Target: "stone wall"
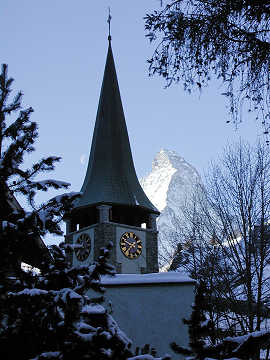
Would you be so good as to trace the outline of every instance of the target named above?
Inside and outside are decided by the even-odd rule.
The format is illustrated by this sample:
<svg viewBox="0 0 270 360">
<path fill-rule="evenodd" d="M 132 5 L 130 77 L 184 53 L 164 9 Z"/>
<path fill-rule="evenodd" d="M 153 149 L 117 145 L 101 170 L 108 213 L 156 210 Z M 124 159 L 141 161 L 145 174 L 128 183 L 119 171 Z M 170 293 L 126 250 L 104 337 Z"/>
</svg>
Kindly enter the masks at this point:
<svg viewBox="0 0 270 360">
<path fill-rule="evenodd" d="M 110 262 L 114 265 L 116 265 L 116 245 L 115 247 L 116 239 L 116 229 L 114 225 L 109 223 L 100 223 L 95 226 L 94 233 L 95 242 L 94 247 L 94 259 L 97 259 L 100 253 L 100 248 L 106 246 L 109 242 L 113 242 L 113 247 L 111 255 Z"/>
<path fill-rule="evenodd" d="M 149 273 L 154 273 L 159 271 L 158 262 L 158 238 L 157 240 L 158 232 L 156 231 L 147 231 L 146 234 L 146 245 L 147 263 L 147 267 L 146 272 Z"/>
</svg>

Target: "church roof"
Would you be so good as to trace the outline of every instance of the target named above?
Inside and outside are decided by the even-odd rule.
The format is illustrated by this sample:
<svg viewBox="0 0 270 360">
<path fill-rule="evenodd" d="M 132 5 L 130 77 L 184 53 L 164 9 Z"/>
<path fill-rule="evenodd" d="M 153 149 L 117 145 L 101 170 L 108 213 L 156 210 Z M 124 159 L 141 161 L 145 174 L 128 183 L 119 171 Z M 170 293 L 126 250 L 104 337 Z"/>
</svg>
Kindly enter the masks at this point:
<svg viewBox="0 0 270 360">
<path fill-rule="evenodd" d="M 81 191 L 82 195 L 75 206 L 76 208 L 89 206 L 100 203 L 118 204 L 130 206 L 139 206 L 144 208 L 150 212 L 159 213 L 155 207 L 147 197 L 140 185 L 135 171 L 124 114 L 121 99 L 110 40 L 109 44 L 105 68 L 95 125 L 87 171 Z"/>
</svg>

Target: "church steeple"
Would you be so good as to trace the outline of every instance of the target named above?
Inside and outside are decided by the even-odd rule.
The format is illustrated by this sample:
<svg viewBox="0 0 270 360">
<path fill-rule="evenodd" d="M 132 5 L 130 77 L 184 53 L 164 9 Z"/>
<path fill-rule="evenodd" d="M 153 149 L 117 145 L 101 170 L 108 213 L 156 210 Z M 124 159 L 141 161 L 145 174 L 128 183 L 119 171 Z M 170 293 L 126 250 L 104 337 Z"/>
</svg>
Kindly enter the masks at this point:
<svg viewBox="0 0 270 360">
<path fill-rule="evenodd" d="M 140 185 L 134 167 L 127 129 L 120 94 L 111 45 L 111 38 L 109 34 L 109 41 L 107 57 L 99 102 L 87 171 L 81 191 L 82 194 L 72 211 L 66 218 L 67 228 L 66 242 L 75 245 L 75 253 L 71 257 L 71 263 L 82 262 L 90 263 L 98 258 L 101 248 L 109 242 L 113 242 L 113 249 L 111 261 L 118 273 L 146 273 L 158 271 L 158 258 L 156 217 L 160 214 L 147 197 Z"/>
<path fill-rule="evenodd" d="M 144 208 L 150 212 L 158 213 L 158 211 L 149 200 L 142 189 L 138 181 L 135 170 L 132 157 L 127 129 L 120 94 L 111 45 L 110 35 L 109 41 L 107 57 L 97 114 L 90 156 L 86 176 L 81 190 L 82 195 L 75 208 L 89 206 L 101 203 L 114 204 L 118 204 L 130 206 L 139 206 Z"/>
</svg>

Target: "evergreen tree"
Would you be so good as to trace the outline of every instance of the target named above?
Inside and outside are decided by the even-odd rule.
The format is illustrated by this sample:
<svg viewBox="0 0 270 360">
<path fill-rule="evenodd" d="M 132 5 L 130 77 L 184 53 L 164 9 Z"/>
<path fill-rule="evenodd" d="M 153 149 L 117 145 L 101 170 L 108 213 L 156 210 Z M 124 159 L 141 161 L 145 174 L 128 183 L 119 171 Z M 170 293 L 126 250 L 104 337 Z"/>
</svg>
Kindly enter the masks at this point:
<svg viewBox="0 0 270 360">
<path fill-rule="evenodd" d="M 50 179 L 39 181 L 36 180 L 36 176 L 42 173 L 46 173 L 53 170 L 56 163 L 60 161 L 61 157 L 50 156 L 35 163 L 28 169 L 23 167 L 23 163 L 26 155 L 34 151 L 34 144 L 38 136 L 37 124 L 31 121 L 30 117 L 33 111 L 31 107 L 22 110 L 22 92 L 18 92 L 13 99 L 10 100 L 12 90 L 11 87 L 14 79 L 8 77 L 7 70 L 7 65 L 3 64 L 0 76 L 0 252 L 1 256 L 0 267 L 1 272 L 19 271 L 20 261 L 22 249 L 28 248 L 28 244 L 48 232 L 58 234 L 62 234 L 59 224 L 63 214 L 70 209 L 72 202 L 78 194 L 71 193 L 56 197 L 42 204 L 38 205 L 35 200 L 35 196 L 38 191 L 46 191 L 51 188 L 56 189 L 68 188 L 69 184 L 65 182 Z M 24 210 L 15 199 L 16 194 L 24 196 L 28 200 L 29 210 Z"/>
<path fill-rule="evenodd" d="M 216 344 L 217 332 L 223 333 L 218 329 L 216 329 L 211 321 L 206 319 L 205 312 L 209 311 L 208 306 L 206 303 L 207 295 L 207 290 L 204 283 L 201 281 L 196 290 L 195 301 L 194 305 L 192 307 L 193 311 L 189 320 L 183 319 L 184 324 L 188 325 L 189 339 L 189 349 L 181 347 L 175 343 L 171 344 L 172 349 L 178 354 L 187 356 L 187 359 L 200 360 L 212 359 L 213 360 L 224 360 L 228 359 L 241 360 L 249 360 L 260 359 L 260 350 L 267 350 L 267 355 L 266 359 L 268 359 L 270 346 L 270 331 L 259 331 L 240 336 L 230 337 L 225 337 Z"/>
<path fill-rule="evenodd" d="M 202 90 L 209 82 L 215 78 L 222 81 L 224 86 L 224 95 L 228 101 L 228 107 L 232 120 L 237 123 L 243 120 L 243 111 L 253 111 L 261 120 L 265 133 L 269 133 L 269 80 L 270 46 L 269 36 L 270 28 L 270 17 L 269 0 L 165 0 L 160 2 L 162 7 L 146 15 L 145 20 L 147 37 L 158 45 L 149 61 L 150 67 L 150 74 L 158 74 L 164 78 L 168 87 L 174 82 L 182 83 L 185 90 L 190 92 L 194 89 Z"/>
<path fill-rule="evenodd" d="M 198 286 L 196 290 L 195 301 L 192 307 L 193 311 L 189 320 L 183 319 L 184 324 L 188 325 L 189 341 L 189 345 L 190 349 L 183 348 L 175 343 L 172 343 L 171 346 L 174 351 L 179 354 L 191 356 L 191 359 L 196 359 L 201 360 L 205 359 L 205 351 L 208 346 L 206 340 L 207 338 L 209 343 L 213 334 L 215 330 L 212 322 L 206 318 L 205 313 L 207 309 L 207 305 L 205 301 L 206 287 L 202 281 Z"/>
<path fill-rule="evenodd" d="M 209 346 L 205 352 L 209 356 L 214 359 L 223 360 L 229 359 L 250 360 L 260 360 L 260 350 L 265 350 L 267 348 L 265 360 L 269 359 L 270 335 L 270 331 L 257 331 L 245 335 L 233 337 L 228 337 L 224 339 L 218 344 L 213 346 Z"/>
<path fill-rule="evenodd" d="M 7 300 L 8 306 L 0 337 L 0 353 L 2 358 L 9 359 L 15 359 L 20 348 L 20 360 L 31 359 L 41 360 L 46 358 L 66 360 L 83 359 L 125 359 L 133 354 L 129 350 L 131 343 L 102 305 L 104 289 L 100 284 L 100 275 L 114 275 L 114 269 L 107 262 L 112 247 L 110 243 L 107 248 L 103 248 L 97 262 L 90 266 L 83 265 L 75 267 L 70 267 L 66 259 L 64 244 L 61 248 L 54 245 L 51 250 L 53 262 L 46 267 L 41 275 L 29 275 L 28 288 L 23 288 L 27 283 L 14 284 L 14 290 L 8 294 Z M 86 295 L 91 288 L 93 296 Z"/>
<path fill-rule="evenodd" d="M 1 281 L 0 286 L 0 322 L 5 324 L 6 310 L 10 309 L 6 299 L 9 291 L 25 287 L 32 281 L 32 277 L 24 273 L 21 269 L 21 262 L 31 247 L 35 249 L 39 263 L 42 268 L 42 262 L 48 260 L 48 252 L 40 237 L 48 232 L 58 234 L 62 234 L 59 224 L 63 214 L 71 208 L 73 200 L 77 197 L 78 193 L 69 193 L 61 195 L 39 205 L 35 202 L 35 196 L 38 191 L 46 191 L 51 188 L 58 189 L 66 188 L 70 185 L 66 182 L 49 179 L 37 182 L 36 178 L 39 174 L 46 173 L 53 170 L 56 163 L 60 161 L 60 157 L 50 156 L 35 163 L 29 168 L 22 166 L 26 155 L 34 151 L 34 144 L 38 136 L 37 124 L 31 121 L 30 117 L 33 111 L 31 107 L 22 109 L 22 92 L 20 91 L 11 99 L 13 79 L 8 77 L 8 66 L 3 63 L 0 74 L 0 277 Z M 28 202 L 28 210 L 23 209 L 15 198 L 17 194 L 24 197 Z"/>
</svg>

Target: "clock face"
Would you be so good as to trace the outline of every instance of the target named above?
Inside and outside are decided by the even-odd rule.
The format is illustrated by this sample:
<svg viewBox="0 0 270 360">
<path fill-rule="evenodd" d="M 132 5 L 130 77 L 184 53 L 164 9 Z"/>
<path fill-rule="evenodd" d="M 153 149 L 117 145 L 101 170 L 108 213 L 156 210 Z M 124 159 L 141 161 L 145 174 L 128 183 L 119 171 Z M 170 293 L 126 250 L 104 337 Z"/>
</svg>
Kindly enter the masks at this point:
<svg viewBox="0 0 270 360">
<path fill-rule="evenodd" d="M 76 243 L 77 247 L 75 247 L 75 254 L 77 258 L 79 261 L 83 261 L 87 259 L 90 253 L 91 249 L 91 240 L 88 234 L 84 233 L 77 238 Z"/>
<path fill-rule="evenodd" d="M 131 232 L 126 232 L 121 236 L 120 241 L 120 247 L 122 252 L 127 258 L 131 259 L 135 259 L 139 257 L 141 255 L 142 251 L 142 242 L 135 233 Z"/>
</svg>

